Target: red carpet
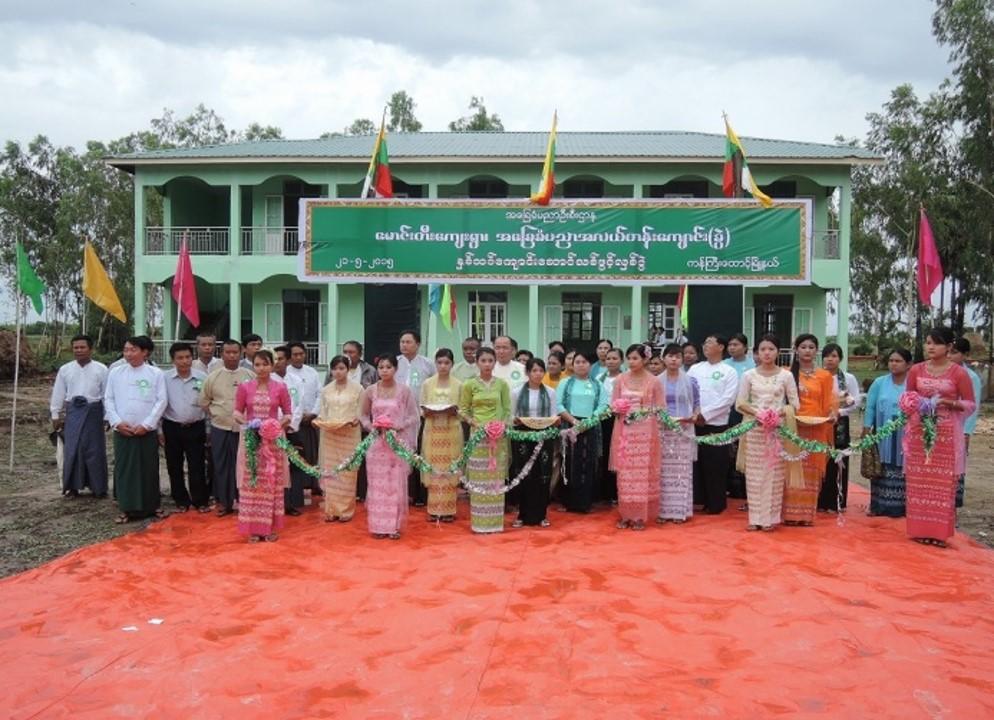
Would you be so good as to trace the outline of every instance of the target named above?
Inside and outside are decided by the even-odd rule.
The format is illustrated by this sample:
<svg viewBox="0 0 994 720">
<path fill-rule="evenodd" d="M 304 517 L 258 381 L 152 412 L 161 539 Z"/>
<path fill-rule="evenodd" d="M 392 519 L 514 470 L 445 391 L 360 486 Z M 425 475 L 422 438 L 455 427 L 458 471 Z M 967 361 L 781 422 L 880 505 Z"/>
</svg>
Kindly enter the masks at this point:
<svg viewBox="0 0 994 720">
<path fill-rule="evenodd" d="M 149 530 L 86 549 L 0 583 L 0 716 L 14 718 L 554 718 L 969 718 L 994 718 L 994 554 L 959 535 L 949 550 L 919 546 L 904 538 L 904 522 L 861 516 L 865 495 L 856 490 L 845 527 L 822 515 L 815 529 L 783 528 L 771 534 L 744 532 L 745 514 L 735 511 L 638 533 L 613 529 L 614 515 L 606 511 L 583 517 L 552 513 L 553 528 L 507 531 L 501 536 L 473 537 L 464 516 L 454 525 L 433 526 L 413 512 L 407 535 L 399 542 L 368 538 L 363 515 L 349 525 L 325 525 L 314 510 L 290 523 L 276 544 L 248 545 L 236 535 L 234 521 L 190 514 L 173 517 Z"/>
</svg>

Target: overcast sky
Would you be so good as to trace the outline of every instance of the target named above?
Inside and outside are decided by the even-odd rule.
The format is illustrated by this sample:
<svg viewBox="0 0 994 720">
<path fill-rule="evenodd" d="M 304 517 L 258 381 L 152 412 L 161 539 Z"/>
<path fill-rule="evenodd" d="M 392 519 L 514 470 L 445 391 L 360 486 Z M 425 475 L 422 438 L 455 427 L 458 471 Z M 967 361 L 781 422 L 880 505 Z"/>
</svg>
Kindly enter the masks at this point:
<svg viewBox="0 0 994 720">
<path fill-rule="evenodd" d="M 445 130 L 449 121 L 464 114 L 471 94 L 484 96 L 488 109 L 499 114 L 508 130 L 545 130 L 554 107 L 559 109 L 561 130 L 659 129 L 722 132 L 721 111 L 726 110 L 739 134 L 827 142 L 837 135 L 864 136 L 866 112 L 877 110 L 895 85 L 910 81 L 922 94 L 933 90 L 947 73 L 946 54 L 929 35 L 933 3 L 922 0 L 837 0 L 830 2 L 756 0 L 606 1 L 397 2 L 212 0 L 208 2 L 128 0 L 0 0 L 0 140 L 26 140 L 41 132 L 57 143 L 80 146 L 88 139 L 109 140 L 143 128 L 166 107 L 185 115 L 200 101 L 216 110 L 231 128 L 240 129 L 253 121 L 281 126 L 287 138 L 315 137 L 325 130 L 340 130 L 357 117 L 376 118 L 392 91 L 405 88 L 417 102 L 416 113 L 426 130 Z"/>
</svg>

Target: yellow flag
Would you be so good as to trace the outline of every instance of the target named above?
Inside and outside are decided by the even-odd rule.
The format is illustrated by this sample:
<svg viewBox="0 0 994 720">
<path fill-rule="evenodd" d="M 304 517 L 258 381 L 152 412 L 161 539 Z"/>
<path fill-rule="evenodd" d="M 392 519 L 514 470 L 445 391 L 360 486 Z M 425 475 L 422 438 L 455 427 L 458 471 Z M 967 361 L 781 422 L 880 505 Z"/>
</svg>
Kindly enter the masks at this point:
<svg viewBox="0 0 994 720">
<path fill-rule="evenodd" d="M 126 323 L 126 315 L 122 305 L 113 285 L 91 244 L 87 240 L 84 250 L 83 279 L 82 287 L 84 295 L 96 305 L 122 322 Z"/>
</svg>

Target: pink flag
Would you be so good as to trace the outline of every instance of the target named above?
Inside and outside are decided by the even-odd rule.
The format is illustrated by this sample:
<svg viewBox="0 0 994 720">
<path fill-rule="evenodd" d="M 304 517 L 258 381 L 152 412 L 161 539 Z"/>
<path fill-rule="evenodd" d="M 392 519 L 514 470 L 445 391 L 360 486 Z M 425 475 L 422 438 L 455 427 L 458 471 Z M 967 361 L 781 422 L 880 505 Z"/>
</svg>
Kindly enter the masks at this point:
<svg viewBox="0 0 994 720">
<path fill-rule="evenodd" d="M 917 279 L 919 296 L 921 303 L 927 307 L 932 307 L 931 297 L 934 291 L 942 282 L 944 278 L 941 262 L 937 249 L 934 236 L 924 209 L 921 207 L 920 214 L 919 243 L 918 248 Z"/>
<path fill-rule="evenodd" d="M 181 312 L 185 315 L 193 327 L 199 327 L 200 323 L 199 309 L 192 266 L 185 237 L 182 243 L 177 265 L 172 284 L 172 296 Z"/>
</svg>

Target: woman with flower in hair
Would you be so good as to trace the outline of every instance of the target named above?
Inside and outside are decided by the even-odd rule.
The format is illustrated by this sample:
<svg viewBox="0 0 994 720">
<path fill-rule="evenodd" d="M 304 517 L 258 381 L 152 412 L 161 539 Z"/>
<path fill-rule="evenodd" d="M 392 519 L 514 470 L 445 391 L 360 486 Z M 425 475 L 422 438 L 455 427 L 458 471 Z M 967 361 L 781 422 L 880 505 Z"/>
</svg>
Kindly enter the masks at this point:
<svg viewBox="0 0 994 720">
<path fill-rule="evenodd" d="M 408 510 L 408 477 L 411 467 L 389 447 L 385 434 L 391 430 L 399 442 L 410 450 L 415 450 L 420 421 L 417 403 L 411 388 L 395 379 L 399 361 L 392 355 L 385 355 L 377 359 L 378 382 L 364 390 L 360 398 L 360 419 L 363 427 L 368 431 L 378 430 L 382 435 L 374 441 L 366 455 L 367 479 L 368 483 L 366 501 L 369 532 L 377 539 L 389 537 L 397 541 L 406 522 Z"/>
<path fill-rule="evenodd" d="M 757 419 L 761 422 L 740 439 L 740 464 L 744 453 L 749 517 L 748 530 L 772 531 L 781 520 L 787 464 L 778 454 L 780 443 L 774 435 L 776 426 L 784 415 L 787 403 L 796 411 L 799 407 L 798 391 L 792 374 L 776 365 L 779 352 L 779 342 L 775 335 L 768 334 L 761 337 L 755 347 L 760 365 L 745 372 L 740 382 L 736 407 L 746 420 Z"/>
<path fill-rule="evenodd" d="M 504 502 L 503 489 L 506 483 L 508 467 L 508 442 L 506 436 L 497 438 L 497 430 L 501 424 L 511 420 L 511 398 L 509 385 L 502 379 L 494 376 L 496 357 L 493 349 L 484 347 L 478 351 L 477 360 L 479 375 L 464 382 L 461 387 L 459 413 L 464 422 L 470 425 L 473 433 L 480 428 L 492 429 L 492 435 L 484 438 L 473 451 L 466 466 L 466 476 L 470 486 L 471 528 L 473 532 L 485 534 L 503 532 Z"/>
<path fill-rule="evenodd" d="M 925 342 L 926 361 L 912 366 L 907 377 L 907 390 L 899 405 L 910 416 L 905 435 L 906 511 L 908 536 L 919 542 L 944 547 L 955 531 L 955 495 L 958 476 L 965 472 L 966 457 L 963 424 L 976 406 L 972 384 L 966 369 L 950 361 L 949 354 L 955 338 L 949 328 L 940 327 L 929 330 Z"/>
<path fill-rule="evenodd" d="M 618 503 L 620 518 L 617 524 L 618 529 L 644 530 L 647 520 L 658 515 L 660 496 L 660 444 L 657 419 L 652 415 L 629 424 L 625 424 L 625 417 L 631 412 L 642 410 L 654 411 L 665 403 L 661 385 L 647 369 L 646 364 L 652 356 L 652 348 L 646 344 L 633 344 L 625 351 L 629 369 L 615 380 L 612 392 L 611 406 L 617 418 L 612 439 L 612 466 L 617 469 Z"/>
<path fill-rule="evenodd" d="M 263 540 L 273 542 L 278 539 L 277 533 L 284 525 L 284 489 L 289 486 L 289 466 L 284 452 L 275 446 L 275 440 L 280 437 L 291 420 L 291 401 L 286 385 L 270 379 L 274 364 L 272 352 L 263 349 L 257 351 L 253 359 L 253 367 L 256 377 L 239 385 L 236 389 L 233 418 L 244 427 L 238 449 L 236 476 L 239 493 L 238 528 L 252 542 Z M 254 440 L 254 473 L 250 463 L 246 444 Z"/>
</svg>

